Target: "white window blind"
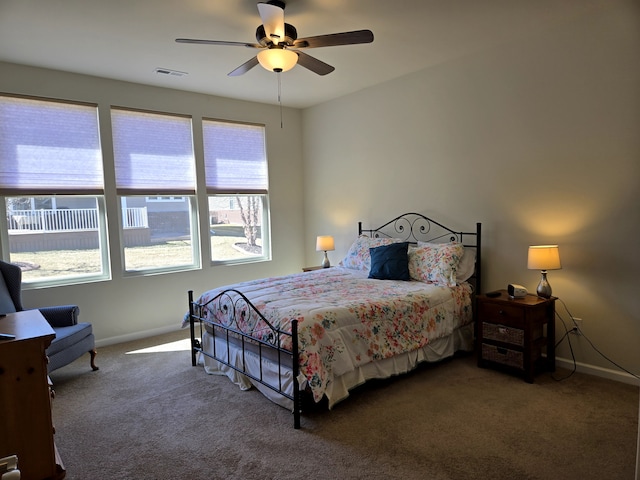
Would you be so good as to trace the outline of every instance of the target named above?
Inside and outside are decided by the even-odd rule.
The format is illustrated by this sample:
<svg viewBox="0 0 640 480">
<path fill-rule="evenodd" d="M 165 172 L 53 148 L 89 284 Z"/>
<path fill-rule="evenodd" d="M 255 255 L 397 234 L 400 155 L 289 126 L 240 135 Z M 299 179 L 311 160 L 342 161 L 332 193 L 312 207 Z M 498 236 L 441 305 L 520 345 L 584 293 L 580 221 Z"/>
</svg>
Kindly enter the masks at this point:
<svg viewBox="0 0 640 480">
<path fill-rule="evenodd" d="M 103 194 L 103 174 L 97 111 L 97 106 L 39 99 L 0 95 L 0 195 L 75 194 Z"/>
<path fill-rule="evenodd" d="M 112 109 L 111 114 L 117 191 L 119 195 L 195 195 L 195 167 L 191 123 L 190 117 L 121 109 Z"/>
<path fill-rule="evenodd" d="M 265 143 L 265 126 L 218 121 L 203 119 L 204 150 L 207 192 L 211 194 L 266 194 L 268 190 L 268 176 Z"/>
</svg>

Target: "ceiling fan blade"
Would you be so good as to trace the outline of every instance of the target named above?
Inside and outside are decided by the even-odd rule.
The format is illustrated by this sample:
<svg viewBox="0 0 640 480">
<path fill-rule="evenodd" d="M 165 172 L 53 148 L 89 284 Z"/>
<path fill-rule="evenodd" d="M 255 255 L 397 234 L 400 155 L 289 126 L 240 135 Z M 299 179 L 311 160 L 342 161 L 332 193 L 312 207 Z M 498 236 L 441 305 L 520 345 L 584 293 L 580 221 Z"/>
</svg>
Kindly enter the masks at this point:
<svg viewBox="0 0 640 480">
<path fill-rule="evenodd" d="M 234 70 L 232 72 L 228 73 L 228 76 L 238 76 L 242 75 L 247 72 L 254 67 L 259 64 L 259 62 L 256 55 L 255 57 L 254 57 L 238 67 Z"/>
<path fill-rule="evenodd" d="M 336 68 L 311 56 L 302 52 L 295 51 L 298 56 L 298 64 L 310 70 L 319 75 L 326 75 L 334 71 Z"/>
<path fill-rule="evenodd" d="M 275 45 L 285 40 L 284 6 L 281 6 L 281 2 L 261 2 L 257 4 L 262 23 L 265 29 L 266 37 L 270 39 Z"/>
<path fill-rule="evenodd" d="M 355 31 L 330 34 L 317 36 L 298 39 L 293 42 L 293 47 L 298 48 L 312 48 L 333 46 L 346 45 L 369 43 L 373 42 L 374 38 L 373 33 L 369 30 L 359 30 Z"/>
<path fill-rule="evenodd" d="M 253 43 L 241 42 L 225 41 L 209 40 L 197 39 L 177 38 L 175 41 L 178 43 L 201 44 L 213 45 L 234 46 L 240 46 L 252 48 L 264 48 L 262 45 Z"/>
</svg>

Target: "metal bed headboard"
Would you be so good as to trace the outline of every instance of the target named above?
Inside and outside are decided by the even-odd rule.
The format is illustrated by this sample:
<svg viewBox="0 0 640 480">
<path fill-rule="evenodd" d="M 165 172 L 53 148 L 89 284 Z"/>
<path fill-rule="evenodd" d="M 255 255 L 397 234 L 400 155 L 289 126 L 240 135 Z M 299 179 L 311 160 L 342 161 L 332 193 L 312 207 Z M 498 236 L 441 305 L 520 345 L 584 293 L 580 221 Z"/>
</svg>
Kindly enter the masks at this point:
<svg viewBox="0 0 640 480">
<path fill-rule="evenodd" d="M 363 229 L 362 222 L 358 222 L 358 235 L 365 235 L 375 238 L 399 238 L 407 242 L 414 243 L 421 242 L 438 243 L 457 242 L 462 243 L 466 248 L 476 248 L 476 259 L 474 275 L 469 280 L 474 287 L 474 293 L 481 293 L 481 223 L 476 223 L 476 230 L 472 232 L 458 231 L 445 226 L 438 222 L 422 214 L 410 212 L 403 214 L 388 222 L 376 228 L 370 229 Z"/>
</svg>

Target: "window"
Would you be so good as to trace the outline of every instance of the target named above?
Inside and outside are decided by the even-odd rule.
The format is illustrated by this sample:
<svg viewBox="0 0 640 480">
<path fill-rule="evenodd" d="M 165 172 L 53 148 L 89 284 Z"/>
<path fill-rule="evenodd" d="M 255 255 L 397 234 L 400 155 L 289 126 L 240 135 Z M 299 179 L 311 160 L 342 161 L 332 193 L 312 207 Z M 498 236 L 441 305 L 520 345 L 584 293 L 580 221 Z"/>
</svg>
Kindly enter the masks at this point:
<svg viewBox="0 0 640 480">
<path fill-rule="evenodd" d="M 96 105 L 83 104 L 14 96 L 0 95 L 0 203 L 6 214 L 0 221 L 2 228 L 2 256 L 22 266 L 24 284 L 34 286 L 55 285 L 109 279 L 109 264 L 104 196 L 102 161 Z"/>
<path fill-rule="evenodd" d="M 118 108 L 113 108 L 111 112 L 117 192 L 120 200 L 121 214 L 121 237 L 123 248 L 124 270 L 131 273 L 138 272 L 147 273 L 199 267 L 199 243 L 192 240 L 197 237 L 195 190 L 195 165 L 190 117 Z"/>
<path fill-rule="evenodd" d="M 268 180 L 264 126 L 203 119 L 203 129 L 206 183 L 208 198 L 211 245 L 211 260 L 215 263 L 232 263 L 263 260 L 270 260 L 268 189 Z"/>
</svg>

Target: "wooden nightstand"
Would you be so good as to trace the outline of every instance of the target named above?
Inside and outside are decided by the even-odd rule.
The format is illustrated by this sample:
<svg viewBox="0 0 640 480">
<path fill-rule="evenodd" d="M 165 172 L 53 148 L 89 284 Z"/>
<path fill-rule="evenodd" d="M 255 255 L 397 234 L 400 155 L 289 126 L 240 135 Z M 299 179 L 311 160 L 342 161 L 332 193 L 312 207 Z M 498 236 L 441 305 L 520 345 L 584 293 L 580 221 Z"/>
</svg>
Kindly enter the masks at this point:
<svg viewBox="0 0 640 480">
<path fill-rule="evenodd" d="M 532 295 L 521 298 L 510 298 L 506 290 L 501 290 L 499 296 L 491 298 L 485 295 L 477 295 L 478 367 L 490 367 L 503 368 L 521 373 L 527 382 L 533 383 L 535 370 L 555 371 L 555 296 L 547 299 Z M 544 349 L 546 355 L 546 359 L 541 356 Z"/>
<path fill-rule="evenodd" d="M 322 266 L 312 266 L 310 267 L 303 267 L 302 270 L 303 272 L 307 272 L 317 270 L 319 270 L 323 268 Z"/>
</svg>

